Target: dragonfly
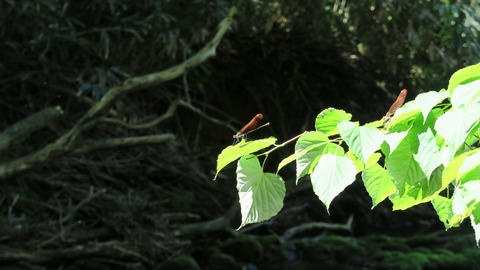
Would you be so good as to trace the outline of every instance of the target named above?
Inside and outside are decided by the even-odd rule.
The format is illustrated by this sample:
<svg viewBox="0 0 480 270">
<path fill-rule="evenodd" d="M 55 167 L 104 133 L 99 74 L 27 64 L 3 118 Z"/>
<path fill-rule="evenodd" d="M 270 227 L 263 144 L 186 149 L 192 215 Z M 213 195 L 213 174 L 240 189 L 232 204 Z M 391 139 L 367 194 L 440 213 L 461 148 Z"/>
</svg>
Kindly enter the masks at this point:
<svg viewBox="0 0 480 270">
<path fill-rule="evenodd" d="M 233 146 L 239 142 L 243 139 L 246 138 L 246 135 L 254 131 L 266 126 L 270 124 L 269 122 L 260 126 L 258 126 L 260 122 L 263 118 L 263 114 L 259 113 L 261 114 L 258 114 L 236 134 L 232 137 L 235 139 Z"/>
<path fill-rule="evenodd" d="M 400 93 L 396 100 L 392 105 L 386 114 L 382 119 L 382 121 L 386 121 L 390 120 L 390 119 L 396 111 L 397 110 L 404 104 L 407 94 L 407 90 L 405 89 L 403 89 Z"/>
</svg>

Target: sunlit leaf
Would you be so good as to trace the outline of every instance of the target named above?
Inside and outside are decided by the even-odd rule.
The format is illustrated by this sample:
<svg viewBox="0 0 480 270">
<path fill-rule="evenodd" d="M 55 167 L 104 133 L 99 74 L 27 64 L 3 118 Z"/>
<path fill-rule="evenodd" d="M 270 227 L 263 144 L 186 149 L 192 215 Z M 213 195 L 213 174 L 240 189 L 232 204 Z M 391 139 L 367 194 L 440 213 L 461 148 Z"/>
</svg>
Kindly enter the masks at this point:
<svg viewBox="0 0 480 270">
<path fill-rule="evenodd" d="M 343 121 L 337 125 L 339 131 L 342 137 L 350 148 L 361 161 L 365 164 L 370 156 L 376 151 L 378 150 L 380 146 L 383 141 L 383 133 L 377 129 L 370 127 L 365 126 L 359 127 L 353 123 L 347 121 Z"/>
<path fill-rule="evenodd" d="M 383 153 L 388 156 L 391 152 L 395 150 L 399 143 L 407 136 L 408 132 L 408 130 L 405 131 L 390 133 L 385 134 L 384 137 L 385 142 L 388 144 L 389 148 L 388 147 L 388 152 L 386 152 L 385 153 L 384 148 L 382 148 Z"/>
<path fill-rule="evenodd" d="M 404 131 L 410 127 L 409 122 L 411 120 L 415 119 L 419 113 L 421 113 L 415 100 L 408 102 L 402 106 L 402 107 L 397 110 L 392 118 L 386 126 L 387 130 L 392 130 L 393 132 L 397 132 Z"/>
<path fill-rule="evenodd" d="M 477 148 L 477 149 L 463 153 L 460 155 L 454 158 L 448 165 L 443 172 L 442 177 L 442 185 L 445 186 L 452 182 L 452 181 L 456 179 L 464 173 L 466 171 L 459 171 L 462 166 L 465 160 L 468 156 L 473 155 L 479 152 L 480 148 Z M 465 166 L 464 169 L 466 168 Z"/>
<path fill-rule="evenodd" d="M 352 118 L 352 115 L 342 110 L 338 110 L 333 108 L 329 108 L 322 111 L 317 117 L 315 123 L 315 127 L 317 131 L 322 132 L 328 135 L 328 136 L 333 135 L 338 133 L 337 124 L 345 120 L 348 121 Z"/>
<path fill-rule="evenodd" d="M 243 140 L 239 143 L 233 146 L 229 146 L 224 149 L 219 155 L 217 159 L 217 163 L 216 174 L 214 180 L 215 180 L 218 174 L 222 168 L 241 157 L 248 154 L 253 153 L 270 146 L 276 142 L 276 138 L 272 137 L 268 137 L 270 138 L 263 139 L 247 142 Z"/>
<path fill-rule="evenodd" d="M 373 204 L 372 209 L 386 198 L 392 194 L 396 191 L 396 186 L 394 185 L 392 176 L 386 170 L 382 168 L 379 164 L 376 163 L 371 166 L 365 169 L 362 174 L 362 179 L 367 190 L 367 191 L 372 199 Z"/>
<path fill-rule="evenodd" d="M 422 170 L 419 163 L 415 160 L 414 153 L 411 149 L 412 149 L 413 140 L 413 136 L 406 136 L 400 143 L 390 155 L 386 159 L 385 163 L 388 170 L 393 177 L 394 178 L 394 182 L 401 194 L 403 194 L 405 185 L 407 184 L 411 186 L 415 185 L 418 182 L 426 177 Z"/>
<path fill-rule="evenodd" d="M 302 177 L 313 172 L 313 169 L 317 163 L 319 158 L 326 153 L 330 153 L 338 155 L 343 155 L 345 150 L 337 144 L 333 143 L 329 141 L 325 141 L 325 134 L 318 132 L 311 132 L 302 136 L 297 142 L 295 148 L 296 152 L 306 151 L 307 152 L 296 159 L 296 172 L 297 180 Z"/>
<path fill-rule="evenodd" d="M 435 169 L 442 164 L 441 152 L 440 154 L 439 149 L 437 144 L 435 136 L 429 127 L 427 131 L 418 135 L 419 141 L 418 153 L 414 155 L 414 159 L 417 161 L 425 175 L 429 178 L 434 169 Z"/>
<path fill-rule="evenodd" d="M 466 84 L 473 81 L 478 80 L 480 79 L 480 64 L 476 64 L 476 65 L 469 66 L 459 70 L 454 73 L 449 80 L 448 91 L 452 94 L 455 89 L 458 85 L 462 84 Z"/>
<path fill-rule="evenodd" d="M 406 182 L 405 183 L 404 190 L 403 194 L 398 192 L 391 195 L 390 199 L 393 204 L 393 210 L 404 210 L 416 205 L 426 202 L 430 201 L 438 195 L 441 191 L 446 188 L 442 185 L 442 171 L 439 167 L 433 171 L 430 179 L 428 181 L 426 177 L 418 182 L 412 185 Z"/>
<path fill-rule="evenodd" d="M 471 224 L 475 232 L 475 241 L 477 245 L 477 247 L 479 247 L 480 237 L 480 203 L 476 203 L 473 207 L 473 208 L 472 212 L 470 216 Z"/>
<path fill-rule="evenodd" d="M 473 103 L 477 103 L 480 97 L 479 93 L 480 91 L 480 80 L 476 80 L 467 84 L 463 84 L 458 86 L 453 92 L 451 96 L 451 103 L 454 110 L 457 110 L 460 106 L 465 105 L 467 105 L 472 102 Z"/>
<path fill-rule="evenodd" d="M 449 96 L 449 92 L 445 91 L 444 92 L 440 92 L 430 91 L 431 92 L 423 93 L 419 94 L 415 99 L 417 105 L 421 112 L 423 116 L 424 121 L 426 120 L 429 113 L 436 104 L 437 104 Z"/>
<path fill-rule="evenodd" d="M 451 146 L 456 150 L 462 145 L 463 145 L 471 127 L 475 121 L 477 121 L 480 115 L 480 104 L 473 104 L 467 107 L 463 106 L 458 109 L 459 110 L 445 112 L 445 114 L 439 117 L 435 124 L 435 129 L 439 135 L 443 137 L 447 146 Z"/>
<path fill-rule="evenodd" d="M 457 215 L 455 215 L 452 209 L 452 199 L 449 199 L 439 195 L 434 198 L 433 198 L 431 202 L 440 219 L 444 224 L 445 228 L 448 229 L 452 227 L 459 227 L 465 217 L 463 214 Z"/>
<path fill-rule="evenodd" d="M 258 159 L 252 155 L 245 155 L 238 161 L 237 170 L 237 189 L 239 193 L 239 198 L 241 207 L 242 223 L 239 229 L 247 224 L 259 222 L 267 220 L 276 215 L 283 207 L 283 202 L 286 190 L 284 181 L 279 175 L 268 173 L 264 173 Z"/>
<path fill-rule="evenodd" d="M 315 193 L 326 206 L 329 213 L 329 207 L 334 198 L 346 188 L 346 187 L 354 182 L 356 173 L 356 169 L 354 163 L 350 158 L 342 156 L 337 156 L 330 154 L 324 154 L 319 160 L 311 176 L 312 185 Z"/>
<path fill-rule="evenodd" d="M 308 132 L 300 137 L 297 141 L 295 148 L 295 153 L 289 156 L 281 161 L 278 166 L 277 172 L 286 165 L 293 161 L 297 159 L 301 156 L 312 150 L 323 145 L 325 145 L 327 141 L 329 141 L 328 137 L 324 133 L 320 132 Z"/>
</svg>

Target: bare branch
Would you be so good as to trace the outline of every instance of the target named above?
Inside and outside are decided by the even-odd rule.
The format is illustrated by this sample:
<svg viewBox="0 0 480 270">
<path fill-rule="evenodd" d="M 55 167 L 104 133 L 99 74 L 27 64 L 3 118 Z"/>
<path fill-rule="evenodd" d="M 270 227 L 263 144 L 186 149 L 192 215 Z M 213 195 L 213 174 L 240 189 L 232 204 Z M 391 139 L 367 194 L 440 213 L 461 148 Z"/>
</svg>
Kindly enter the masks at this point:
<svg viewBox="0 0 480 270">
<path fill-rule="evenodd" d="M 91 140 L 85 140 L 81 147 L 74 149 L 72 153 L 76 154 L 80 154 L 100 150 L 111 149 L 123 147 L 127 147 L 165 143 L 175 140 L 175 135 L 169 133 L 164 134 L 154 135 L 148 136 L 134 137 L 118 138 L 114 138 Z"/>
<path fill-rule="evenodd" d="M 173 102 L 170 106 L 166 113 L 159 117 L 158 117 L 151 121 L 147 123 L 139 124 L 131 124 L 125 123 L 125 122 L 118 119 L 112 118 L 105 118 L 107 117 L 100 118 L 100 121 L 115 124 L 130 129 L 145 129 L 150 128 L 157 125 L 167 119 L 173 116 L 174 113 L 178 105 L 178 102 Z"/>
</svg>

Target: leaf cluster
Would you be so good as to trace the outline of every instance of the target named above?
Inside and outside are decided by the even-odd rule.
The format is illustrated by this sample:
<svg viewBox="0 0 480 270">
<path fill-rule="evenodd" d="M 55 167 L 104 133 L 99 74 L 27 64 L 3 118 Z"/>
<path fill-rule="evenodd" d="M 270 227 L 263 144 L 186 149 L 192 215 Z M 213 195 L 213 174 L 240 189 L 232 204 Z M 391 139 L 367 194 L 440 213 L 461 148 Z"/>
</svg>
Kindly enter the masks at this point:
<svg viewBox="0 0 480 270">
<path fill-rule="evenodd" d="M 332 202 L 346 187 L 354 182 L 357 174 L 361 172 L 361 177 L 374 207 L 387 198 L 393 203 L 393 210 L 404 210 L 421 203 L 431 202 L 441 220 L 447 229 L 461 224 L 464 218 L 470 216 L 476 235 L 477 243 L 480 239 L 480 157 L 478 144 L 480 135 L 480 63 L 460 70 L 452 75 L 447 89 L 422 93 L 396 111 L 393 118 L 360 125 L 356 122 L 351 122 L 352 115 L 343 111 L 331 108 L 323 110 L 316 118 L 314 131 L 306 132 L 300 135 L 295 146 L 295 153 L 286 158 L 279 164 L 277 174 L 265 173 L 256 156 L 250 154 L 270 146 L 274 148 L 261 155 L 267 155 L 285 144 L 275 146 L 275 138 L 245 142 L 225 148 L 217 159 L 217 174 L 224 166 L 240 157 L 237 166 L 237 184 L 242 212 L 242 226 L 251 223 L 266 220 L 277 214 L 283 206 L 285 187 L 283 180 L 278 174 L 279 170 L 289 163 L 296 161 L 296 181 L 309 174 L 314 192 L 325 205 L 328 211 Z M 378 161 L 384 156 L 384 165 Z M 448 190 L 446 195 L 440 193 Z"/>
</svg>

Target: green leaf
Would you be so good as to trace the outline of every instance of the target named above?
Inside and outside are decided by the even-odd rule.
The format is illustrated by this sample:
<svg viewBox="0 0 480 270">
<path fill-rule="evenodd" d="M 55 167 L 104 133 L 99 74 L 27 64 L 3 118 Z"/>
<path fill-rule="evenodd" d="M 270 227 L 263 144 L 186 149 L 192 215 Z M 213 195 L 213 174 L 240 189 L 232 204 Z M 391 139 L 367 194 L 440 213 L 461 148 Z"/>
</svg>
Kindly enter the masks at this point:
<svg viewBox="0 0 480 270">
<path fill-rule="evenodd" d="M 452 160 L 452 162 L 448 164 L 448 165 L 443 172 L 442 177 L 442 186 L 446 186 L 456 179 L 460 176 L 464 174 L 465 172 L 466 167 L 465 166 L 461 172 L 460 169 L 462 166 L 465 160 L 468 156 L 473 155 L 479 152 L 480 148 L 467 152 L 463 153 Z"/>
<path fill-rule="evenodd" d="M 480 203 L 476 203 L 473 207 L 473 209 L 470 217 L 471 223 L 472 226 L 475 232 L 475 241 L 477 245 L 477 247 L 479 247 L 480 235 Z"/>
<path fill-rule="evenodd" d="M 470 181 L 474 179 L 463 179 L 465 174 L 472 172 L 474 173 L 470 176 L 472 176 L 475 178 L 477 178 L 479 166 L 480 166 L 480 152 L 476 152 L 466 157 L 465 158 L 458 172 L 457 178 L 462 180 L 462 183 L 468 184 L 465 182 Z"/>
<path fill-rule="evenodd" d="M 451 101 L 452 107 L 455 111 L 456 110 L 461 106 L 463 105 L 467 105 L 471 103 L 478 103 L 480 96 L 479 97 L 480 87 L 480 80 L 476 80 L 467 84 L 459 85 L 453 92 L 451 96 Z"/>
<path fill-rule="evenodd" d="M 311 132 L 302 136 L 297 142 L 295 148 L 295 153 L 301 152 L 307 149 L 306 153 L 300 156 L 296 160 L 296 169 L 297 183 L 299 178 L 312 173 L 314 168 L 317 163 L 319 158 L 323 155 L 327 153 L 331 153 L 337 155 L 344 155 L 344 149 L 337 144 L 325 141 L 325 134 L 318 132 Z"/>
<path fill-rule="evenodd" d="M 462 188 L 457 188 L 454 193 L 452 197 L 452 209 L 454 214 L 457 215 L 461 214 L 465 214 L 469 205 L 474 198 L 466 191 Z"/>
<path fill-rule="evenodd" d="M 396 191 L 396 186 L 394 185 L 392 176 L 386 170 L 382 168 L 379 164 L 376 163 L 371 166 L 365 169 L 362 174 L 362 179 L 367 190 L 367 191 L 372 199 L 373 204 L 372 209 L 386 198 L 392 194 Z"/>
<path fill-rule="evenodd" d="M 386 126 L 386 130 L 391 130 L 395 132 L 403 131 L 409 128 L 410 127 L 409 122 L 414 119 L 421 113 L 419 109 L 415 100 L 408 102 L 402 106 L 402 107 L 397 110 L 392 118 Z"/>
<path fill-rule="evenodd" d="M 442 185 L 442 180 L 441 175 L 442 169 L 438 168 L 433 171 L 431 178 L 429 180 L 425 177 L 414 185 L 410 185 L 409 183 L 405 183 L 404 192 L 402 193 L 396 192 L 389 197 L 393 204 L 393 210 L 404 210 L 418 204 L 430 201 L 438 195 L 441 191 L 445 189 Z"/>
<path fill-rule="evenodd" d="M 468 192 L 469 195 L 478 202 L 480 202 L 480 180 L 474 180 L 463 184 L 463 188 L 465 188 L 465 191 Z"/>
<path fill-rule="evenodd" d="M 365 164 L 369 158 L 374 152 L 378 150 L 380 146 L 383 141 L 383 133 L 377 129 L 371 127 L 365 126 L 359 127 L 353 123 L 347 121 L 343 121 L 337 125 L 340 134 L 347 144 L 353 151 L 358 158 Z"/>
<path fill-rule="evenodd" d="M 315 123 L 315 127 L 317 131 L 322 132 L 330 136 L 338 133 L 337 124 L 345 120 L 349 121 L 352 117 L 352 115 L 342 110 L 338 110 L 333 108 L 329 108 L 322 111 L 317 117 Z"/>
<path fill-rule="evenodd" d="M 440 92 L 430 91 L 430 92 L 419 94 L 415 99 L 417 105 L 421 112 L 423 116 L 424 121 L 426 120 L 428 115 L 434 106 L 449 96 L 449 92 L 443 91 L 445 92 Z"/>
<path fill-rule="evenodd" d="M 384 126 L 385 122 L 381 120 L 378 120 L 373 122 L 367 123 L 363 126 L 373 127 L 374 128 L 378 128 Z"/>
<path fill-rule="evenodd" d="M 327 207 L 327 212 L 329 212 L 329 207 L 334 198 L 346 188 L 346 187 L 354 182 L 356 173 L 356 169 L 354 163 L 350 158 L 342 156 L 336 156 L 329 153 L 322 156 L 319 160 L 311 176 L 312 183 L 314 192 Z"/>
<path fill-rule="evenodd" d="M 447 229 L 451 228 L 448 224 L 448 221 L 449 217 L 453 216 L 453 212 L 451 209 L 451 200 L 439 195 L 434 198 L 431 202 L 439 218 L 444 224 Z"/>
<path fill-rule="evenodd" d="M 358 173 L 364 170 L 365 167 L 361 160 L 352 152 L 354 151 L 349 150 L 346 154 L 345 152 L 345 156 L 349 158 L 354 162 L 357 172 Z"/>
<path fill-rule="evenodd" d="M 286 190 L 284 181 L 279 175 L 268 173 L 264 173 L 258 159 L 252 155 L 245 155 L 238 161 L 237 170 L 237 189 L 239 193 L 239 198 L 241 207 L 242 223 L 239 229 L 248 224 L 264 221 L 269 219 L 276 215 L 283 207 L 283 202 Z"/>
<path fill-rule="evenodd" d="M 448 90 L 451 94 L 452 94 L 455 89 L 458 85 L 462 84 L 466 84 L 473 81 L 478 80 L 480 79 L 480 64 L 476 64 L 459 70 L 452 75 L 449 81 Z"/>
<path fill-rule="evenodd" d="M 295 153 L 282 160 L 278 165 L 277 172 L 286 165 L 303 155 L 317 147 L 321 146 L 329 140 L 327 136 L 321 132 L 308 132 L 300 137 L 297 141 L 295 148 Z"/>
<path fill-rule="evenodd" d="M 459 147 L 463 145 L 472 125 L 477 121 L 480 114 L 480 104 L 473 104 L 467 107 L 463 106 L 458 109 L 459 110 L 445 112 L 445 114 L 439 117 L 435 124 L 435 129 L 439 135 L 443 137 L 446 145 L 452 147 L 452 152 L 456 151 Z"/>
<path fill-rule="evenodd" d="M 405 130 L 407 131 L 388 133 L 384 135 L 384 137 L 385 142 L 388 144 L 389 148 L 388 149 L 388 153 L 386 148 L 382 148 L 382 153 L 383 151 L 386 156 L 390 155 L 390 153 L 394 151 L 401 141 L 407 136 L 408 132 L 408 130 Z"/>
<path fill-rule="evenodd" d="M 401 194 L 404 192 L 406 184 L 412 186 L 414 185 L 426 177 L 422 170 L 419 163 L 415 160 L 414 153 L 411 149 L 415 149 L 416 139 L 418 138 L 413 139 L 414 135 L 413 129 L 410 129 L 411 135 L 406 136 L 395 149 L 386 159 L 385 163 L 388 170 L 393 177 L 394 178 L 394 182 Z"/>
<path fill-rule="evenodd" d="M 427 131 L 418 135 L 418 139 L 420 143 L 418 149 L 418 154 L 414 154 L 414 159 L 417 161 L 425 175 L 429 178 L 434 169 L 435 169 L 442 164 L 442 156 L 440 152 L 439 153 L 439 148 L 437 144 L 435 136 L 429 127 Z"/>
<path fill-rule="evenodd" d="M 241 157 L 248 154 L 256 152 L 260 150 L 268 147 L 272 145 L 276 142 L 276 138 L 272 137 L 268 137 L 270 138 L 263 139 L 247 142 L 243 140 L 239 143 L 233 146 L 229 146 L 224 149 L 219 155 L 217 159 L 217 163 L 216 174 L 214 180 L 216 179 L 219 172 L 227 165 Z"/>
</svg>

